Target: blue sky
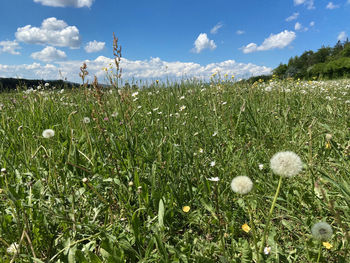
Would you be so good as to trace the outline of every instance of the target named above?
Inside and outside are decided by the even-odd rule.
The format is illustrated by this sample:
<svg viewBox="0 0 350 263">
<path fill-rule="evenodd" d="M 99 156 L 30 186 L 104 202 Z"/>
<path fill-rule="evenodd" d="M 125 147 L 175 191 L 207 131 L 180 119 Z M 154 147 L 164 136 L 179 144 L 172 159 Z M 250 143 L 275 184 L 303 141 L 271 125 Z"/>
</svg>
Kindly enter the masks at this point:
<svg viewBox="0 0 350 263">
<path fill-rule="evenodd" d="M 113 32 L 118 36 L 123 56 L 122 65 L 124 79 L 152 79 L 192 77 L 206 78 L 215 73 L 234 75 L 238 78 L 268 73 L 281 62 L 286 63 L 290 57 L 301 54 L 306 50 L 316 50 L 323 45 L 332 47 L 338 40 L 345 40 L 350 32 L 350 0 L 289 0 L 275 1 L 247 0 L 243 1 L 221 0 L 214 1 L 198 0 L 132 0 L 124 1 L 102 0 L 12 0 L 0 2 L 0 77 L 20 77 L 36 79 L 55 79 L 64 78 L 79 82 L 79 67 L 85 61 L 91 76 L 95 75 L 103 82 L 106 72 L 101 70 L 112 62 L 113 54 L 112 50 Z"/>
</svg>

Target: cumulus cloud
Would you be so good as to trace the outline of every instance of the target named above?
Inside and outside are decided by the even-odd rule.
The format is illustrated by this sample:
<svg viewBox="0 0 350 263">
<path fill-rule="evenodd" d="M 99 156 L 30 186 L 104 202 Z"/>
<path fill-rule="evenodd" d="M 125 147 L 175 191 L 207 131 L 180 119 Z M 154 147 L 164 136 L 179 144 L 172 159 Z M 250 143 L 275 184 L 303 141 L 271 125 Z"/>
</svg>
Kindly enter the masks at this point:
<svg viewBox="0 0 350 263">
<path fill-rule="evenodd" d="M 298 18 L 299 14 L 300 13 L 296 12 L 294 13 L 290 16 L 285 19 L 287 22 L 294 20 Z"/>
<path fill-rule="evenodd" d="M 210 31 L 211 34 L 215 34 L 219 31 L 218 30 L 224 25 L 220 22 L 216 24 Z"/>
<path fill-rule="evenodd" d="M 41 3 L 42 5 L 56 7 L 64 7 L 71 6 L 79 8 L 86 7 L 90 8 L 94 0 L 34 0 L 35 3 Z"/>
<path fill-rule="evenodd" d="M 59 50 L 51 46 L 47 46 L 42 50 L 41 51 L 32 53 L 31 56 L 33 59 L 40 60 L 45 62 L 49 62 L 61 60 L 66 58 L 67 57 L 64 51 Z"/>
<path fill-rule="evenodd" d="M 54 17 L 44 19 L 40 28 L 38 27 L 32 27 L 31 25 L 27 25 L 23 27 L 18 28 L 15 34 L 17 40 L 21 42 L 32 44 L 37 44 L 57 46 L 63 47 L 78 48 L 80 47 L 81 39 L 78 28 L 74 26 L 68 26 L 64 20 L 58 20 Z"/>
<path fill-rule="evenodd" d="M 341 7 L 338 5 L 333 4 L 333 2 L 329 2 L 326 7 L 326 9 L 328 9 L 332 10 Z"/>
<path fill-rule="evenodd" d="M 236 33 L 237 35 L 241 35 L 245 33 L 245 31 L 241 30 L 237 30 Z"/>
<path fill-rule="evenodd" d="M 239 63 L 233 60 L 229 60 L 221 62 L 204 65 L 191 62 L 179 62 L 181 61 L 170 62 L 164 61 L 159 58 L 151 58 L 147 60 L 129 60 L 123 57 L 121 60 L 121 66 L 123 70 L 122 78 L 125 80 L 138 79 L 163 79 L 167 78 L 176 80 L 180 80 L 184 78 L 189 78 L 196 77 L 196 78 L 208 80 L 213 73 L 218 72 L 222 74 L 234 75 L 237 77 L 247 77 L 272 73 L 272 68 L 257 65 L 249 63 Z M 109 58 L 102 56 L 98 56 L 95 60 L 75 61 L 64 61 L 56 62 L 57 65 L 49 64 L 43 65 L 36 63 L 25 65 L 0 65 L 0 76 L 5 77 L 17 76 L 24 78 L 53 79 L 59 79 L 63 77 L 71 81 L 81 82 L 79 76 L 80 66 L 85 62 L 87 66 L 89 80 L 91 81 L 94 75 L 98 76 L 99 82 L 105 82 L 106 76 L 106 72 L 101 69 L 107 67 L 110 63 L 114 63 L 113 58 Z"/>
<path fill-rule="evenodd" d="M 216 47 L 216 45 L 213 40 L 211 40 L 208 38 L 206 33 L 200 33 L 196 40 L 195 39 L 194 46 L 195 46 L 192 50 L 193 52 L 198 53 L 199 53 L 205 49 L 207 49 L 214 50 Z"/>
<path fill-rule="evenodd" d="M 105 42 L 98 42 L 96 40 L 88 42 L 84 48 L 87 53 L 91 53 L 96 52 L 103 50 L 105 46 Z"/>
<path fill-rule="evenodd" d="M 294 0 L 294 5 L 300 5 L 302 4 L 306 6 L 308 10 L 309 9 L 313 9 L 315 8 L 314 5 L 314 0 Z"/>
<path fill-rule="evenodd" d="M 314 20 L 313 22 L 312 20 L 309 25 L 311 26 L 309 27 L 313 27 L 315 24 Z"/>
<path fill-rule="evenodd" d="M 244 54 L 245 53 L 249 53 L 259 51 L 264 51 L 273 49 L 277 48 L 281 49 L 287 46 L 294 40 L 296 36 L 295 32 L 286 30 L 276 34 L 272 34 L 267 38 L 264 41 L 259 47 L 256 43 L 251 43 L 241 48 Z"/>
<path fill-rule="evenodd" d="M 345 31 L 343 31 L 339 33 L 337 39 L 337 40 L 342 41 L 346 41 L 347 37 L 347 35 Z"/>
<path fill-rule="evenodd" d="M 12 41 L 0 41 L 0 53 L 9 53 L 14 55 L 18 55 L 21 53 L 17 51 L 17 50 L 21 48 L 16 40 Z"/>
</svg>

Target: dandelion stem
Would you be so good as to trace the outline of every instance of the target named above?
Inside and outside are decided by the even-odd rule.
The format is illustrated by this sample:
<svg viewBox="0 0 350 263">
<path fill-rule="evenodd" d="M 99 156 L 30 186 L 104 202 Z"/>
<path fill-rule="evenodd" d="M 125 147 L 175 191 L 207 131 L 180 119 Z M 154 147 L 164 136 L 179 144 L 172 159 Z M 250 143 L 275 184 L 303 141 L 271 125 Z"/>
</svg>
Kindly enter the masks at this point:
<svg viewBox="0 0 350 263">
<path fill-rule="evenodd" d="M 279 193 L 282 183 L 283 176 L 280 176 L 280 177 L 274 198 L 272 203 L 271 206 L 266 223 L 263 235 L 262 240 L 261 246 L 259 251 L 259 255 L 262 254 L 263 250 L 269 230 L 270 223 L 272 215 Z"/>
<path fill-rule="evenodd" d="M 320 242 L 319 249 L 319 251 L 317 261 L 316 263 L 320 263 L 319 262 L 321 256 L 322 248 L 322 242 Z"/>
<path fill-rule="evenodd" d="M 252 231 L 254 245 L 257 256 L 257 263 L 260 263 L 260 258 L 259 249 L 257 243 L 257 237 L 255 225 L 254 223 L 252 210 L 248 201 L 247 204 L 249 216 L 250 223 Z"/>
</svg>

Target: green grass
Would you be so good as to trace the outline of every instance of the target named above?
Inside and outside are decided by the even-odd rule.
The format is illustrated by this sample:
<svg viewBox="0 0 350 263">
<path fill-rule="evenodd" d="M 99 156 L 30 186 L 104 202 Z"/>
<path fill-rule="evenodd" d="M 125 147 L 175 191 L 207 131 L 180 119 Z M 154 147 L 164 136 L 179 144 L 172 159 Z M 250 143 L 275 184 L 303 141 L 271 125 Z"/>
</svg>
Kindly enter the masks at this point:
<svg viewBox="0 0 350 263">
<path fill-rule="evenodd" d="M 284 179 L 272 214 L 267 244 L 271 249 L 270 255 L 261 255 L 260 262 L 317 262 L 320 244 L 311 235 L 311 225 L 323 220 L 332 226 L 334 234 L 329 242 L 333 247 L 329 250 L 322 246 L 319 262 L 349 262 L 350 192 L 350 81 L 305 82 L 279 81 L 250 85 L 216 80 L 209 84 L 186 81 L 166 87 L 161 83 L 137 90 L 128 89 L 95 90 L 47 90 L 28 93 L 21 92 L 0 94 L 0 167 L 7 169 L 0 176 L 0 262 L 257 262 L 257 257 L 254 239 L 261 246 L 262 237 L 279 179 L 269 168 L 269 160 L 276 152 L 288 150 L 297 153 L 304 163 L 303 172 L 294 177 Z M 238 175 L 248 175 L 255 185 L 249 194 L 242 196 L 233 192 L 230 187 L 231 180 Z M 49 139 L 43 138 L 42 131 L 49 128 L 55 130 L 55 136 Z M 8 247 L 15 242 L 19 245 L 19 253 L 7 253 Z M 240 228 L 246 223 L 255 230 L 247 233 Z M 330 147 L 326 147 L 326 134 L 331 134 Z M 190 212 L 183 212 L 182 206 L 190 206 Z M 220 177 L 218 182 L 209 181 L 210 177 Z M 83 123 L 84 117 L 90 117 L 90 123 Z M 260 171 L 259 164 L 265 167 Z"/>
</svg>

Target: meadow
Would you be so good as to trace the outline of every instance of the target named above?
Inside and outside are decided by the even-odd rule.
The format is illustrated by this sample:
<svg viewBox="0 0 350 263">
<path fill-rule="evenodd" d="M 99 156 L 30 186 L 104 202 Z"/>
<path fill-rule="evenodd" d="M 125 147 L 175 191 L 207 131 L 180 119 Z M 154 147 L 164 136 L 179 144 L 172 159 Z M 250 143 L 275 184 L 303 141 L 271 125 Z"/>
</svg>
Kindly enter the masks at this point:
<svg viewBox="0 0 350 263">
<path fill-rule="evenodd" d="M 251 84 L 234 81 L 232 77 L 213 74 L 210 82 L 191 80 L 170 84 L 155 81 L 144 87 L 138 85 L 100 88 L 96 82 L 93 87 L 83 86 L 78 89 L 69 90 L 62 87 L 43 87 L 0 94 L 0 262 L 245 262 L 350 262 L 350 80 L 322 81 L 273 80 Z M 297 166 L 294 174 L 287 174 L 274 168 L 273 155 L 287 151 L 294 152 L 291 167 Z M 318 222 L 323 222 L 322 229 L 316 230 Z"/>
</svg>

